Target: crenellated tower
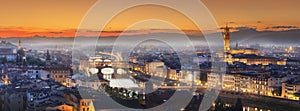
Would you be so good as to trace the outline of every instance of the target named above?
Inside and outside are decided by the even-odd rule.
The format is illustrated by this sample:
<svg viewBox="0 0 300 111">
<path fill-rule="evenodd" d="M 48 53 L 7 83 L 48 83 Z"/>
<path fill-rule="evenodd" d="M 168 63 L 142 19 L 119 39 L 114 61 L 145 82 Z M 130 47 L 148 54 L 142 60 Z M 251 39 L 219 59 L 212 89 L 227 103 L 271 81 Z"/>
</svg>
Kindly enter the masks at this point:
<svg viewBox="0 0 300 111">
<path fill-rule="evenodd" d="M 225 52 L 229 52 L 230 50 L 230 29 L 227 24 L 226 27 L 224 29 L 223 40 L 224 38 L 224 50 Z"/>
<path fill-rule="evenodd" d="M 21 48 L 21 40 L 19 40 L 18 43 L 18 50 L 22 49 Z"/>
</svg>

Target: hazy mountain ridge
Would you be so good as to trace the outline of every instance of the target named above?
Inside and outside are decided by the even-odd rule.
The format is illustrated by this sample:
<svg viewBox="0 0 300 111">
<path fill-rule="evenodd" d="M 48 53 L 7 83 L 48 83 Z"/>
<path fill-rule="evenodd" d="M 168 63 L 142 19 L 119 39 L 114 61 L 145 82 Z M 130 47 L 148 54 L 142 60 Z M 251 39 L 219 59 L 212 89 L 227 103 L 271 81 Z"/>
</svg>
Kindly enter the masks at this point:
<svg viewBox="0 0 300 111">
<path fill-rule="evenodd" d="M 275 44 L 280 45 L 291 44 L 298 45 L 300 41 L 300 29 L 284 31 L 257 31 L 256 29 L 250 28 L 244 28 L 232 33 L 231 34 L 231 42 L 233 43 L 237 42 L 241 44 Z M 18 43 L 18 40 L 21 40 L 24 46 L 34 47 L 45 46 L 49 47 L 53 47 L 53 48 L 57 46 L 60 47 L 72 46 L 72 45 L 74 41 L 74 37 L 65 37 L 61 38 L 51 37 L 43 37 L 37 36 L 35 37 L 18 37 L 0 38 L 0 40 L 6 40 L 16 44 Z M 100 37 L 100 38 L 97 43 L 113 43 L 116 39 L 118 37 Z M 203 35 L 189 35 L 189 38 L 193 41 L 197 41 L 203 43 L 205 43 L 205 39 Z M 170 37 L 175 36 L 181 34 L 175 33 L 152 33 L 159 36 L 163 36 Z M 208 35 L 211 36 L 216 37 L 216 33 Z M 131 35 L 134 36 L 144 36 L 142 35 Z M 131 37 L 129 36 L 125 36 L 129 38 Z M 88 39 L 92 37 L 86 37 Z"/>
<path fill-rule="evenodd" d="M 242 30 L 232 33 L 231 35 L 232 39 L 232 42 L 246 43 L 250 43 L 255 44 L 255 43 L 262 44 L 268 43 L 269 44 L 274 44 L 281 45 L 288 44 L 292 44 L 296 45 L 299 44 L 300 40 L 300 31 L 299 29 L 295 30 L 281 31 L 257 31 L 254 29 L 244 29 L 246 30 Z"/>
</svg>

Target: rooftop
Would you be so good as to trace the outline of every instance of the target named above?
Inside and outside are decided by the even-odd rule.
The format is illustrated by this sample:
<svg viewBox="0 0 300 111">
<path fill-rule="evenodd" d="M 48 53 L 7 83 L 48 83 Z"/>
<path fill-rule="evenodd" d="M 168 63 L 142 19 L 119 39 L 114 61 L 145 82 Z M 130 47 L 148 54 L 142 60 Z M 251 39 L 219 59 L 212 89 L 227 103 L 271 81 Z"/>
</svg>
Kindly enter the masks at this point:
<svg viewBox="0 0 300 111">
<path fill-rule="evenodd" d="M 234 58 L 243 58 L 256 59 L 278 59 L 273 57 L 260 56 L 253 54 L 236 54 L 231 56 Z"/>
<path fill-rule="evenodd" d="M 17 47 L 17 46 L 9 42 L 5 41 L 1 41 L 0 44 L 0 48 L 11 49 L 16 49 Z"/>
</svg>

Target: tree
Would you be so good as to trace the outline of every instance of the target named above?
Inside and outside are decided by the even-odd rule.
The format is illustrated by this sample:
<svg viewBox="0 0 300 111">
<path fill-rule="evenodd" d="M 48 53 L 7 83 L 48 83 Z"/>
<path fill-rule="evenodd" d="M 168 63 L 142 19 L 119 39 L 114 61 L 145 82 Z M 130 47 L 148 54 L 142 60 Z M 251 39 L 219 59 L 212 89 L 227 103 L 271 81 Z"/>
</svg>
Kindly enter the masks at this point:
<svg viewBox="0 0 300 111">
<path fill-rule="evenodd" d="M 293 96 L 300 97 L 300 92 L 297 92 L 293 94 L 295 95 Z"/>
<path fill-rule="evenodd" d="M 222 100 L 221 102 L 221 99 L 218 99 L 215 103 L 215 110 L 213 111 L 226 111 L 226 108 Z"/>
<path fill-rule="evenodd" d="M 243 111 L 243 107 L 242 102 L 240 98 L 238 98 L 234 108 L 234 111 Z"/>
<path fill-rule="evenodd" d="M 137 99 L 138 98 L 138 94 L 137 94 L 134 92 L 132 92 L 132 97 L 133 99 Z"/>
<path fill-rule="evenodd" d="M 51 57 L 48 49 L 47 48 L 46 59 L 48 61 L 52 60 L 51 59 Z"/>
<path fill-rule="evenodd" d="M 142 94 L 139 94 L 137 100 L 138 98 L 139 103 L 142 105 L 146 105 L 146 103 Z"/>
<path fill-rule="evenodd" d="M 282 90 L 281 86 L 280 88 L 275 88 L 272 92 L 272 94 L 277 96 L 281 96 Z"/>
<path fill-rule="evenodd" d="M 43 66 L 45 65 L 45 62 L 42 61 L 38 58 L 31 57 L 27 57 L 27 59 L 26 64 L 29 65 Z"/>
</svg>

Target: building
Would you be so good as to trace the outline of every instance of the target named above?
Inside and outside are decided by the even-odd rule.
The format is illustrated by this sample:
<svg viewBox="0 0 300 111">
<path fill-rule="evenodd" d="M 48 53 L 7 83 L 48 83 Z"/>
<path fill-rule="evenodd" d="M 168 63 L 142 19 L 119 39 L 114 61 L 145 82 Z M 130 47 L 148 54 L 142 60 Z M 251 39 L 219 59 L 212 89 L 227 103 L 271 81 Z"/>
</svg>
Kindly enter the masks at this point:
<svg viewBox="0 0 300 111">
<path fill-rule="evenodd" d="M 38 70 L 30 69 L 26 71 L 21 75 L 29 76 L 28 77 L 36 79 L 48 80 L 53 78 L 50 72 L 43 70 Z"/>
<path fill-rule="evenodd" d="M 199 84 L 201 84 L 200 79 L 200 71 L 196 69 L 182 69 L 184 70 L 180 70 L 180 72 L 177 72 L 177 79 L 175 80 L 183 81 L 187 83 L 187 85 L 193 85 L 194 83 Z"/>
<path fill-rule="evenodd" d="M 235 91 L 246 93 L 250 93 L 253 92 L 252 89 L 252 75 L 243 74 L 239 74 L 235 76 Z M 255 74 L 254 76 L 256 76 Z"/>
<path fill-rule="evenodd" d="M 49 88 L 47 89 L 39 89 L 27 91 L 27 110 L 31 110 L 30 111 L 34 110 L 41 111 L 46 110 L 48 108 L 55 108 L 56 106 L 56 109 L 62 108 L 62 107 L 60 106 L 64 104 L 66 99 L 62 97 L 64 97 L 63 92 L 59 92 L 56 90 L 54 90 Z M 68 107 L 63 107 L 63 108 L 67 108 Z"/>
<path fill-rule="evenodd" d="M 2 84 L 6 85 L 10 84 L 8 72 L 8 68 L 6 64 L 5 64 L 2 70 L 2 74 L 3 74 L 1 78 L 1 80 Z"/>
<path fill-rule="evenodd" d="M 137 63 L 138 54 L 134 54 L 133 57 L 130 57 L 130 62 L 135 63 Z"/>
<path fill-rule="evenodd" d="M 161 66 L 157 67 L 157 70 L 155 76 L 165 78 L 167 77 L 167 71 L 168 73 L 167 69 L 168 70 L 166 66 L 164 65 L 165 66 Z"/>
<path fill-rule="evenodd" d="M 258 50 L 249 48 L 243 49 L 239 49 L 238 46 L 238 42 L 236 45 L 236 49 L 231 49 L 230 46 L 231 45 L 230 42 L 230 29 L 226 24 L 226 27 L 222 29 L 224 29 L 223 40 L 224 38 L 224 52 L 228 53 L 229 54 L 253 54 L 258 55 Z"/>
<path fill-rule="evenodd" d="M 95 111 L 94 103 L 93 102 L 95 101 L 96 95 L 91 94 L 96 92 L 92 91 L 94 90 L 90 90 L 90 88 L 84 87 L 80 87 L 81 90 L 87 91 L 91 91 L 93 93 L 79 93 L 78 89 L 77 91 L 73 90 L 65 90 L 64 95 L 64 96 L 66 99 L 66 104 L 68 104 L 68 105 L 73 107 L 74 110 L 71 111 Z M 98 92 L 97 94 L 99 94 Z"/>
<path fill-rule="evenodd" d="M 263 78 L 260 74 L 252 73 L 247 73 L 229 74 L 221 74 L 211 73 L 209 74 L 208 75 L 208 85 L 216 87 L 217 86 L 222 86 L 222 90 L 228 91 L 232 91 L 239 92 L 255 94 L 260 95 L 266 95 L 266 96 L 270 95 L 270 94 L 272 90 L 270 92 L 268 85 L 268 79 L 264 77 Z"/>
<path fill-rule="evenodd" d="M 286 65 L 286 60 L 282 60 L 275 58 L 271 57 L 259 56 L 259 51 L 256 49 L 248 48 L 244 49 L 240 49 L 238 48 L 238 44 L 236 45 L 236 49 L 231 49 L 230 46 L 230 29 L 227 25 L 224 29 L 223 40 L 224 38 L 224 52 L 226 53 L 226 57 L 225 61 L 231 64 L 235 62 L 240 62 L 244 63 L 248 65 L 260 65 L 258 64 L 264 65 L 268 65 L 272 64 L 277 65 Z M 222 55 L 221 53 L 220 55 Z"/>
<path fill-rule="evenodd" d="M 224 50 L 225 52 L 229 52 L 230 50 L 230 29 L 227 24 L 226 27 L 224 29 L 223 40 L 224 38 Z"/>
<path fill-rule="evenodd" d="M 145 65 L 141 64 L 135 63 L 130 62 L 129 65 L 129 69 L 133 70 L 134 71 L 139 71 L 143 73 L 147 72 L 144 70 L 146 70 Z"/>
<path fill-rule="evenodd" d="M 95 111 L 93 103 L 93 99 L 80 99 L 80 109 L 79 107 L 80 110 L 78 111 Z"/>
<path fill-rule="evenodd" d="M 108 59 L 104 59 L 100 56 L 92 56 L 94 57 L 90 57 L 88 61 L 91 63 L 89 64 L 91 64 L 95 67 L 110 66 L 112 65 L 112 61 Z"/>
<path fill-rule="evenodd" d="M 299 97 L 299 96 L 294 95 L 297 93 L 299 93 L 300 89 L 300 83 L 299 81 L 289 80 L 291 81 L 283 82 L 282 85 L 282 92 L 281 96 L 284 98 L 294 100 L 300 100 Z"/>
<path fill-rule="evenodd" d="M 211 73 L 210 72 L 207 76 L 207 83 L 208 87 L 218 87 L 222 85 L 222 78 L 223 74 Z"/>
<path fill-rule="evenodd" d="M 66 87 L 75 87 L 76 85 L 76 81 L 71 77 L 67 77 L 66 80 Z"/>
<path fill-rule="evenodd" d="M 210 61 L 211 57 L 210 54 L 206 53 L 201 53 L 197 52 L 197 57 L 193 57 L 193 62 L 196 63 L 201 63 L 199 64 L 204 63 Z"/>
<path fill-rule="evenodd" d="M 93 61 L 85 60 L 80 60 L 80 65 L 78 67 L 79 71 L 84 72 L 88 70 L 89 68 L 94 67 L 92 63 L 91 62 Z"/>
<path fill-rule="evenodd" d="M 97 78 L 90 78 L 85 80 L 79 79 L 76 80 L 76 84 L 79 86 L 87 87 L 91 88 L 95 90 L 98 90 L 99 88 L 102 84 L 107 84 L 108 86 L 110 82 L 106 80 L 102 79 L 100 80 Z"/>
<path fill-rule="evenodd" d="M 75 111 L 75 110 L 74 106 L 64 103 L 64 104 L 59 105 L 54 107 L 50 107 L 46 108 L 46 111 L 50 110 L 55 111 L 53 110 L 66 111 Z"/>
<path fill-rule="evenodd" d="M 283 82 L 285 82 L 296 78 L 298 76 L 270 76 L 272 77 L 268 78 L 268 86 L 271 87 L 281 87 Z"/>
<path fill-rule="evenodd" d="M 246 64 L 247 65 L 268 65 L 272 64 L 277 65 L 285 65 L 281 63 L 283 61 L 276 58 L 270 57 L 260 56 L 252 54 L 235 54 L 237 55 L 232 55 L 232 57 L 228 59 L 229 63 L 236 62 L 241 62 Z"/>
<path fill-rule="evenodd" d="M 50 101 L 50 98 L 52 94 L 50 93 L 51 91 L 51 89 L 43 89 L 39 90 L 35 90 L 27 91 L 26 97 L 27 99 L 27 108 L 30 109 L 37 109 L 42 107 L 40 106 L 45 106 L 42 104 L 45 104 L 45 101 Z"/>
<path fill-rule="evenodd" d="M 260 52 L 256 49 L 249 48 L 243 49 L 238 49 L 238 46 L 237 49 L 234 49 L 230 50 L 230 54 L 251 54 L 258 55 L 259 53 Z"/>
<path fill-rule="evenodd" d="M 162 66 L 164 66 L 164 62 L 158 61 L 152 61 L 154 62 L 150 62 L 146 63 L 145 70 L 146 68 L 146 74 L 153 75 L 157 72 L 157 67 Z"/>
<path fill-rule="evenodd" d="M 253 77 L 252 79 L 252 83 L 250 84 L 252 84 L 252 88 L 253 92 L 252 93 L 260 95 L 265 95 L 267 96 L 272 94 L 269 94 L 268 84 L 266 83 L 268 83 L 268 79 L 264 77 L 258 76 L 257 77 Z"/>
<path fill-rule="evenodd" d="M 45 70 L 49 72 L 50 72 L 51 76 L 52 74 L 52 79 L 53 79 L 57 82 L 62 83 L 60 84 L 66 85 L 67 81 L 67 78 L 71 76 L 71 70 L 70 68 L 58 67 L 51 67 Z"/>
<path fill-rule="evenodd" d="M 300 61 L 299 60 L 289 59 L 286 61 L 286 65 L 293 66 L 300 66 Z"/>
<path fill-rule="evenodd" d="M 223 76 L 223 80 L 222 89 L 224 90 L 235 91 L 236 87 L 236 81 L 237 83 L 235 75 L 231 74 L 226 74 L 224 75 Z"/>
<path fill-rule="evenodd" d="M 1 41 L 0 44 L 0 58 L 6 58 L 8 62 L 9 61 L 15 61 L 17 57 L 17 55 L 18 47 L 15 45 L 9 42 L 5 41 Z"/>
<path fill-rule="evenodd" d="M 5 92 L 1 92 L 0 97 L 1 101 L 0 106 L 1 104 L 0 108 L 1 108 L 0 110 L 3 111 L 24 111 L 26 107 L 25 104 L 26 106 L 25 95 L 21 92 L 19 92 L 19 90 L 12 89 L 12 90 L 10 89 Z"/>
<path fill-rule="evenodd" d="M 169 79 L 176 80 L 180 79 L 178 78 L 178 74 L 176 70 L 177 69 L 172 69 L 168 68 L 167 71 L 167 78 Z"/>
<path fill-rule="evenodd" d="M 18 48 L 17 52 L 16 61 L 18 65 L 24 65 L 26 61 L 25 51 L 24 50 L 21 46 L 21 41 L 19 40 L 18 44 Z"/>
</svg>

